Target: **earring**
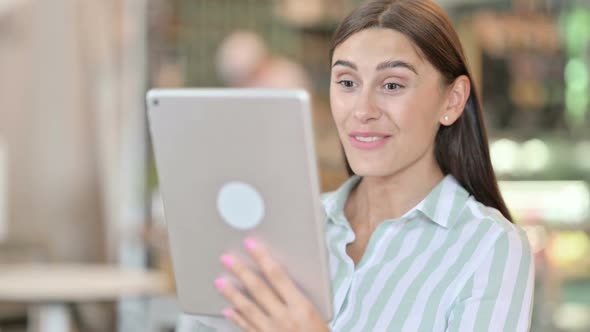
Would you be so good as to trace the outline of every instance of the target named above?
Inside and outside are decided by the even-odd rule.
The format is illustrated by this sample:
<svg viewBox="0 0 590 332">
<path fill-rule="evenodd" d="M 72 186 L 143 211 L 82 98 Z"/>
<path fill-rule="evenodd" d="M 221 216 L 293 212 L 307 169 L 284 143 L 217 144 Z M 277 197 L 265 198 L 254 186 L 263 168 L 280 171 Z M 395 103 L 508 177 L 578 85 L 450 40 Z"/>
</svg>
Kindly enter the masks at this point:
<svg viewBox="0 0 590 332">
<path fill-rule="evenodd" d="M 448 122 L 449 120 L 449 116 L 447 115 L 445 115 L 443 119 L 445 121 L 443 122 Z"/>
</svg>

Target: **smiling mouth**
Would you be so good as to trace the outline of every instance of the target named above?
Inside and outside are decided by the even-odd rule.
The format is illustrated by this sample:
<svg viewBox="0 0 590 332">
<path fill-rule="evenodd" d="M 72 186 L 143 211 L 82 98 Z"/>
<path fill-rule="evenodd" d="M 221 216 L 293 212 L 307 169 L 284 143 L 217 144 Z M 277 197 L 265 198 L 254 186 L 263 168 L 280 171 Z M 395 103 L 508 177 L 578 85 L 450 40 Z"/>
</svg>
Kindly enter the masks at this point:
<svg viewBox="0 0 590 332">
<path fill-rule="evenodd" d="M 349 135 L 349 141 L 352 146 L 359 149 L 364 150 L 370 150 L 377 149 L 385 145 L 392 135 L 388 135 L 379 133 L 353 133 Z"/>
<path fill-rule="evenodd" d="M 361 142 L 374 142 L 382 140 L 388 137 L 384 136 L 372 136 L 368 137 L 360 136 L 353 136 L 353 138 Z"/>
</svg>

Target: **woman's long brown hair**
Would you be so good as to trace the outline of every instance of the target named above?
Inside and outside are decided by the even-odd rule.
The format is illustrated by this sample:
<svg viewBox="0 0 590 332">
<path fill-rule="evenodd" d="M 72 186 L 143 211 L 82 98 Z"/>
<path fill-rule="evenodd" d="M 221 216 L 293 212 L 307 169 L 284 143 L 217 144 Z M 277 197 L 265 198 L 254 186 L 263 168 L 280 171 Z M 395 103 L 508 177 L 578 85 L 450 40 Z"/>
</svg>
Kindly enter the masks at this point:
<svg viewBox="0 0 590 332">
<path fill-rule="evenodd" d="M 422 54 L 441 74 L 446 84 L 450 84 L 463 74 L 469 78 L 472 88 L 463 113 L 451 126 L 441 126 L 435 138 L 435 157 L 444 174 L 452 174 L 466 190 L 484 205 L 495 208 L 501 212 L 508 220 L 513 221 L 501 195 L 490 158 L 488 142 L 481 106 L 471 73 L 470 74 L 459 38 L 449 18 L 440 7 L 430 0 L 374 0 L 363 4 L 346 17 L 334 34 L 330 54 L 331 61 L 335 48 L 355 33 L 370 28 L 386 28 L 395 30 L 403 34 L 415 44 Z M 353 174 L 347 161 L 349 175 Z"/>
</svg>

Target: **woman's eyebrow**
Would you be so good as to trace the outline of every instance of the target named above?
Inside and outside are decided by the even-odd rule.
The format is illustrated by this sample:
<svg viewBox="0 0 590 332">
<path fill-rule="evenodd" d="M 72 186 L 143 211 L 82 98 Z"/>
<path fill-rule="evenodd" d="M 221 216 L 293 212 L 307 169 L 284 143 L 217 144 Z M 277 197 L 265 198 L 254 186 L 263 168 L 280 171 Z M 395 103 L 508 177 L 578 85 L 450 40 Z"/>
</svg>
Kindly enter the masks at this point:
<svg viewBox="0 0 590 332">
<path fill-rule="evenodd" d="M 414 66 L 409 63 L 399 60 L 390 60 L 381 63 L 377 65 L 376 70 L 383 70 L 389 68 L 395 68 L 400 67 L 405 68 L 413 72 L 417 75 L 418 75 L 418 73 Z"/>
<path fill-rule="evenodd" d="M 383 70 L 389 68 L 399 68 L 397 67 L 405 68 L 413 72 L 418 75 L 416 68 L 411 64 L 407 62 L 399 60 L 388 60 L 377 65 L 376 70 Z M 350 68 L 356 71 L 358 68 L 354 63 L 346 60 L 337 60 L 332 66 L 332 68 L 339 65 Z"/>
<path fill-rule="evenodd" d="M 357 70 L 357 66 L 353 63 L 349 61 L 345 60 L 338 60 L 333 64 L 332 68 L 333 68 L 338 65 L 339 65 L 343 66 L 348 67 L 356 71 Z"/>
</svg>

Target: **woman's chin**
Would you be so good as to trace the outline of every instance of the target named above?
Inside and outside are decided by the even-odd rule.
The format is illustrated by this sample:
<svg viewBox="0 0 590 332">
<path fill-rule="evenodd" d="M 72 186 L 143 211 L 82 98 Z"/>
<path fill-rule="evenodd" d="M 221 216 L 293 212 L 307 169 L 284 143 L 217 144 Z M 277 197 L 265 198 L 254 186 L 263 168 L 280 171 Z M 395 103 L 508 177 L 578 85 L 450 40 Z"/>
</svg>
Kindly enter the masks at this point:
<svg viewBox="0 0 590 332">
<path fill-rule="evenodd" d="M 364 177 L 384 177 L 392 175 L 392 169 L 376 165 L 351 165 L 351 168 L 356 175 Z"/>
</svg>

